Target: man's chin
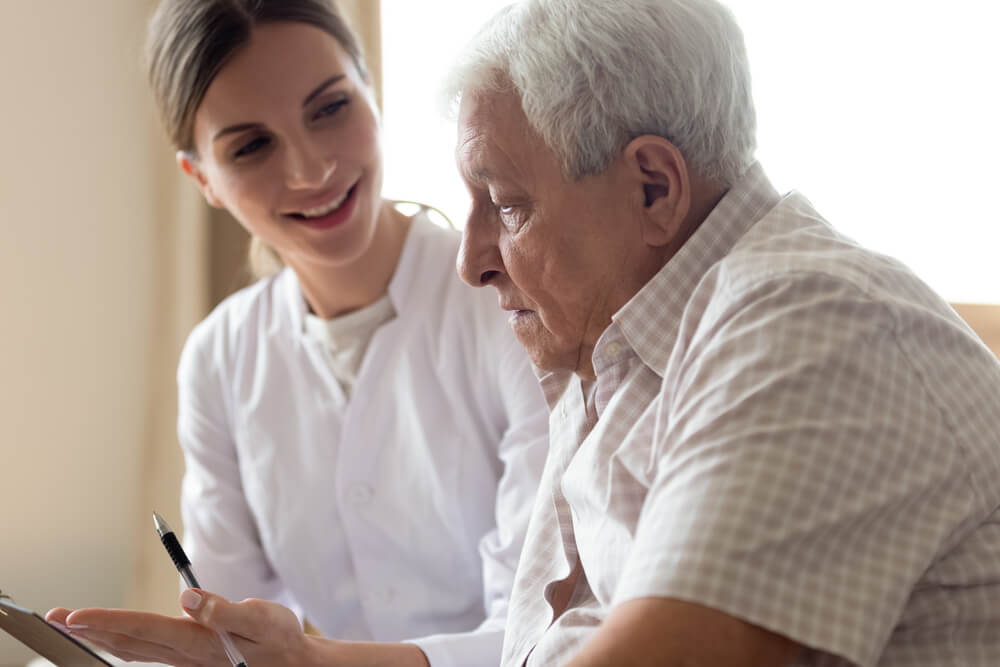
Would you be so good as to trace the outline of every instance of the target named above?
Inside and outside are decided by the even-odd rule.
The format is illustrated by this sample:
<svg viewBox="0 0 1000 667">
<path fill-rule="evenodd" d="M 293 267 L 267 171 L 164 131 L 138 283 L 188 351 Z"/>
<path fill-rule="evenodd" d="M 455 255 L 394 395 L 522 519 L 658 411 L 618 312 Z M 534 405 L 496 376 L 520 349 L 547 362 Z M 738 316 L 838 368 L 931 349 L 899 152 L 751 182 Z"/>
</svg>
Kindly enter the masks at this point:
<svg viewBox="0 0 1000 667">
<path fill-rule="evenodd" d="M 560 372 L 576 372 L 576 367 L 575 360 L 570 360 L 566 354 L 559 354 L 544 345 L 540 346 L 532 346 L 521 341 L 526 350 L 531 361 L 537 370 L 547 373 Z"/>
</svg>

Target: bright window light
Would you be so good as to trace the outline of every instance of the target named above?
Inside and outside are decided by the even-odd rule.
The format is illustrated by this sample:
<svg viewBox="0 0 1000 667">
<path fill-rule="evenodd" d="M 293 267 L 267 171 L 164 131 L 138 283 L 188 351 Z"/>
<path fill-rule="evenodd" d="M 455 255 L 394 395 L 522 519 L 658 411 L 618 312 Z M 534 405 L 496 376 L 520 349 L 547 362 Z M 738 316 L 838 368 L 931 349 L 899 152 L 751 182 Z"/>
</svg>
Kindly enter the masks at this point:
<svg viewBox="0 0 1000 667">
<path fill-rule="evenodd" d="M 728 0 L 747 37 L 759 123 L 758 157 L 780 191 L 795 189 L 805 194 L 836 227 L 868 246 L 901 259 L 949 300 L 1000 304 L 1000 212 L 988 201 L 1000 182 L 1000 86 L 996 83 L 1000 44 L 996 36 L 1000 4 L 987 0 L 953 0 L 947 3 L 918 0 L 768 0 Z M 461 228 L 469 201 L 454 166 L 455 122 L 443 116 L 438 94 L 453 55 L 506 0 L 382 0 L 386 171 L 385 192 L 388 197 L 419 200 L 437 206 Z"/>
</svg>

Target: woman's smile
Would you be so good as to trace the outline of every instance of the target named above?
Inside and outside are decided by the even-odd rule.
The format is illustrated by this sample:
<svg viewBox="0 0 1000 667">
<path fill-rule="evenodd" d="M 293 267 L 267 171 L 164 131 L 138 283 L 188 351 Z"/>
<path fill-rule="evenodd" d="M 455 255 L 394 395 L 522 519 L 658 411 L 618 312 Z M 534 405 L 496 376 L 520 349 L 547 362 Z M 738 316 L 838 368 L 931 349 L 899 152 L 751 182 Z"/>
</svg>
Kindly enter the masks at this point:
<svg viewBox="0 0 1000 667">
<path fill-rule="evenodd" d="M 294 213 L 285 214 L 285 218 L 290 218 L 302 225 L 317 229 L 328 229 L 340 225 L 349 219 L 355 208 L 356 199 L 355 193 L 359 184 L 355 183 L 344 193 L 325 204 Z"/>
</svg>

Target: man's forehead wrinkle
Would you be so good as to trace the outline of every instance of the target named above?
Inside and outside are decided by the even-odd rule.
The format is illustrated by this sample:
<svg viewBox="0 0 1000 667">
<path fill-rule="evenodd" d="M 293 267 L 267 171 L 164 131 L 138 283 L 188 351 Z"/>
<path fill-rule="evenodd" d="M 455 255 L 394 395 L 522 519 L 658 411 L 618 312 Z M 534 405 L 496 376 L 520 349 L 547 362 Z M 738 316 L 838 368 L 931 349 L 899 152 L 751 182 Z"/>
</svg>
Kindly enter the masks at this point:
<svg viewBox="0 0 1000 667">
<path fill-rule="evenodd" d="M 484 154 L 486 150 L 486 137 L 470 128 L 464 128 L 456 148 L 456 152 L 459 168 L 464 178 L 471 182 L 479 184 L 489 180 L 489 171 L 484 164 Z"/>
<path fill-rule="evenodd" d="M 460 112 L 458 139 L 456 150 L 461 171 L 470 182 L 482 184 L 504 183 L 530 189 L 534 173 L 532 133 L 520 107 L 520 99 L 512 94 L 495 93 L 468 98 Z"/>
<path fill-rule="evenodd" d="M 517 177 L 521 173 L 515 161 L 504 147 L 489 137 L 486 133 L 471 132 L 458 147 L 459 159 L 463 173 L 474 182 L 487 183 L 495 181 L 508 181 Z"/>
</svg>

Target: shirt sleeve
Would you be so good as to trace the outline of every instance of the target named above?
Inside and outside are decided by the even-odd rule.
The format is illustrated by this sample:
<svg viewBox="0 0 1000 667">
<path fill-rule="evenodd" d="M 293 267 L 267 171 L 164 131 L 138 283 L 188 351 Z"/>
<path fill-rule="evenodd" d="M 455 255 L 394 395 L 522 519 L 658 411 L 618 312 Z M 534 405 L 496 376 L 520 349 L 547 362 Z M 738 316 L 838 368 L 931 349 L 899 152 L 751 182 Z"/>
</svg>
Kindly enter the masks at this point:
<svg viewBox="0 0 1000 667">
<path fill-rule="evenodd" d="M 483 363 L 491 368 L 497 392 L 490 392 L 505 414 L 507 423 L 497 449 L 502 469 L 497 488 L 495 507 L 496 526 L 480 540 L 479 549 L 483 565 L 484 600 L 486 615 L 484 622 L 473 632 L 436 635 L 413 641 L 424 651 L 432 667 L 495 667 L 500 661 L 503 635 L 513 581 L 548 449 L 548 408 L 527 355 L 508 328 L 501 321 L 496 345 L 479 344 Z M 495 411 L 498 406 L 487 406 Z"/>
<path fill-rule="evenodd" d="M 211 346 L 204 323 L 190 337 L 182 354 L 178 370 L 178 436 L 186 464 L 181 491 L 181 507 L 184 526 L 184 547 L 193 564 L 201 585 L 231 600 L 255 597 L 277 601 L 299 612 L 272 569 L 263 551 L 254 521 L 243 490 L 226 391 L 223 366 Z"/>
<path fill-rule="evenodd" d="M 875 665 L 919 577 L 960 530 L 975 500 L 961 450 L 951 435 L 928 384 L 908 358 L 909 340 L 927 333 L 914 326 L 902 331 L 891 306 L 871 299 L 855 286 L 819 274 L 753 286 L 698 324 L 676 373 L 666 377 L 658 402 L 650 482 L 631 553 L 615 594 L 616 602 L 647 596 L 671 597 L 703 604 L 786 636 L 821 653 L 832 654 L 857 665 Z"/>
</svg>

